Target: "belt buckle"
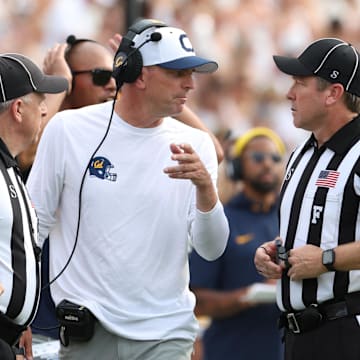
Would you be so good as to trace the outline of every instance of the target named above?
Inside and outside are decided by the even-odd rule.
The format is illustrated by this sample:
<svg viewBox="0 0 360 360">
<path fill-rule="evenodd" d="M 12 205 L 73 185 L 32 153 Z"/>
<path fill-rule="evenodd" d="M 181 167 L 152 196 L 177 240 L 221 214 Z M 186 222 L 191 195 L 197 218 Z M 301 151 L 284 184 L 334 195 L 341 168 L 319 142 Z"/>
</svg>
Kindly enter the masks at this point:
<svg viewBox="0 0 360 360">
<path fill-rule="evenodd" d="M 289 328 L 293 333 L 298 334 L 300 333 L 300 328 L 296 318 L 295 313 L 289 313 L 286 315 L 287 319 Z"/>
</svg>

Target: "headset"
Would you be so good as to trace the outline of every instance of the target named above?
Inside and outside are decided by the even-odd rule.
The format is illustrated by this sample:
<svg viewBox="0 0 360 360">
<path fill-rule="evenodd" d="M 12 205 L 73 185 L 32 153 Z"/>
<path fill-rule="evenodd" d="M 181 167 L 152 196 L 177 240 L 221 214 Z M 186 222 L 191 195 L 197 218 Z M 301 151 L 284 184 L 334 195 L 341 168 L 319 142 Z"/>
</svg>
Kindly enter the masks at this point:
<svg viewBox="0 0 360 360">
<path fill-rule="evenodd" d="M 159 32 L 153 32 L 148 39 L 143 42 L 138 46 L 134 47 L 134 38 L 149 28 L 154 27 L 166 27 L 167 25 L 159 20 L 149 19 L 142 19 L 139 20 L 129 27 L 127 34 L 123 37 L 118 49 L 114 57 L 113 76 L 116 80 L 116 84 L 118 89 L 125 83 L 131 83 L 135 81 L 141 73 L 143 62 L 142 56 L 139 50 L 142 46 L 151 41 L 157 42 L 161 40 L 162 36 Z"/>
<path fill-rule="evenodd" d="M 274 131 L 269 128 L 265 127 L 256 127 L 249 130 L 236 140 L 233 147 L 233 155 L 226 160 L 226 173 L 229 178 L 235 181 L 243 180 L 244 177 L 243 172 L 242 160 L 241 156 L 245 148 L 249 142 L 253 139 L 257 137 L 264 137 L 268 138 L 274 142 L 281 156 L 285 155 L 286 151 L 286 147 L 281 139 Z"/>
<path fill-rule="evenodd" d="M 227 175 L 231 180 L 235 181 L 239 181 L 243 179 L 242 161 L 240 156 L 235 157 L 237 158 L 231 158 L 227 159 L 226 166 L 226 171 Z"/>
</svg>

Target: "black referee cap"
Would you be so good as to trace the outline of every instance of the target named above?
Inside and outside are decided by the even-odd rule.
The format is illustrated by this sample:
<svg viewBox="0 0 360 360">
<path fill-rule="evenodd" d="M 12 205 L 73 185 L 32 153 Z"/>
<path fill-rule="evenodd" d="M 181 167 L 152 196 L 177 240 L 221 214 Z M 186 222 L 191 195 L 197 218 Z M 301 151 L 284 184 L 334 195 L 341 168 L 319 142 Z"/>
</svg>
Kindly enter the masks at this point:
<svg viewBox="0 0 360 360">
<path fill-rule="evenodd" d="M 42 72 L 38 66 L 25 56 L 13 53 L 0 55 L 0 102 L 3 102 L 20 97 L 32 92 L 45 93 L 60 93 L 68 89 L 68 83 L 66 79 L 62 77 L 46 75 Z"/>
<path fill-rule="evenodd" d="M 332 83 L 341 83 L 346 91 L 360 97 L 360 66 L 359 62 L 360 58 L 359 52 L 350 44 L 335 38 L 322 38 L 312 43 L 296 58 L 281 56 L 273 56 L 274 61 L 279 69 L 286 74 L 294 76 L 318 76 Z"/>
</svg>

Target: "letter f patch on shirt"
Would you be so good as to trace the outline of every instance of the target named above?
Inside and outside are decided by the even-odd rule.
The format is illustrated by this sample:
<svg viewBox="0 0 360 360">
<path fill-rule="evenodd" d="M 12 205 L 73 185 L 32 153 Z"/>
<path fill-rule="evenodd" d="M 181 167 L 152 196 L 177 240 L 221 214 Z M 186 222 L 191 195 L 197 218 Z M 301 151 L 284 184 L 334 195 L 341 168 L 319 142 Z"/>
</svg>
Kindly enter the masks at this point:
<svg viewBox="0 0 360 360">
<path fill-rule="evenodd" d="M 312 214 L 312 218 L 311 223 L 313 224 L 317 224 L 318 221 L 321 217 L 321 215 L 323 211 L 323 206 L 315 205 L 314 204 Z"/>
</svg>

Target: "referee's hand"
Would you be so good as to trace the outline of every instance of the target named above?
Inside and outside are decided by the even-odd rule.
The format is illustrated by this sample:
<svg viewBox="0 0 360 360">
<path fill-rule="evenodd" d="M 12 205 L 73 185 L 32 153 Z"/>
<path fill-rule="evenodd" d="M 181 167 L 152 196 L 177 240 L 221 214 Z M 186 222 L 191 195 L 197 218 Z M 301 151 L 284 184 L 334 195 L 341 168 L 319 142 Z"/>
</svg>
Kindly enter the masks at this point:
<svg viewBox="0 0 360 360">
<path fill-rule="evenodd" d="M 312 245 L 307 245 L 292 249 L 288 252 L 288 261 L 291 266 L 287 273 L 291 280 L 296 281 L 309 278 L 315 278 L 322 274 L 326 272 L 327 270 L 322 263 L 322 253 L 323 251 L 320 247 Z"/>
<path fill-rule="evenodd" d="M 274 241 L 265 243 L 256 250 L 254 259 L 254 263 L 259 274 L 260 274 L 267 278 L 272 279 L 280 279 L 285 266 L 282 264 L 276 264 L 276 255 L 277 247 L 276 249 L 275 239 Z"/>
<path fill-rule="evenodd" d="M 33 360 L 32 345 L 32 332 L 30 327 L 28 327 L 23 333 L 19 341 L 19 349 L 24 351 L 25 352 L 25 359 L 28 360 Z M 19 360 L 24 359 L 23 355 L 20 354 L 16 356 L 16 360 Z"/>
</svg>

